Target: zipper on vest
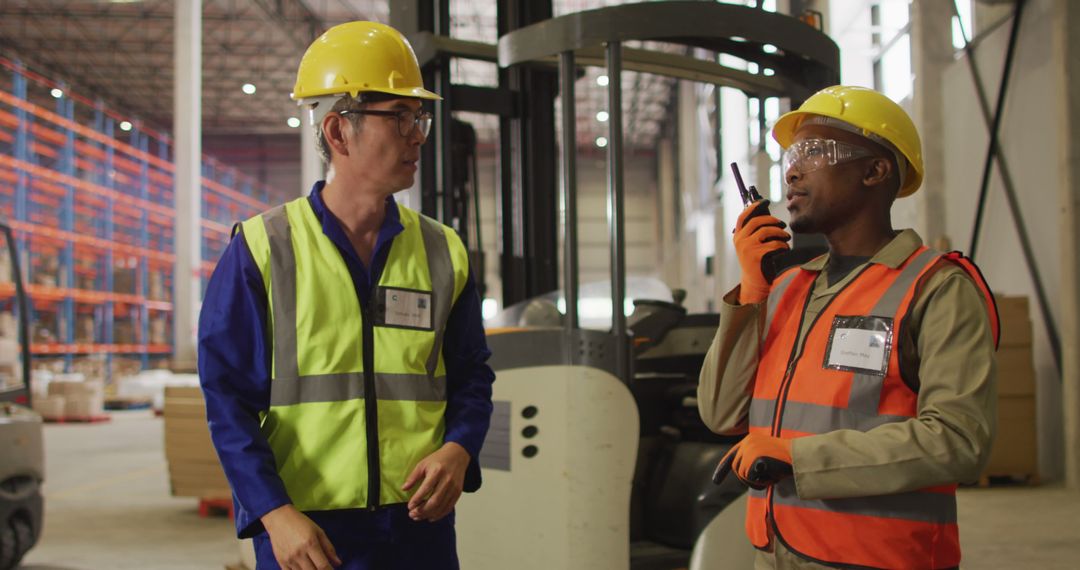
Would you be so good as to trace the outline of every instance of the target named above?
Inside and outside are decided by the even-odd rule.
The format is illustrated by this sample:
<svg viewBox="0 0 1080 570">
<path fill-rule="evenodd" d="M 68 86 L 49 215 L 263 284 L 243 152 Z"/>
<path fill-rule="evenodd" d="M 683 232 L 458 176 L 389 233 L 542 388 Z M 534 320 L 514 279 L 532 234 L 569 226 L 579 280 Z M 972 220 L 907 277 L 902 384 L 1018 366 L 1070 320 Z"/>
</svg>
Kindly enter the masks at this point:
<svg viewBox="0 0 1080 570">
<path fill-rule="evenodd" d="M 367 449 L 368 497 L 367 507 L 370 511 L 378 508 L 381 491 L 380 481 L 378 421 L 377 398 L 375 385 L 374 348 L 374 335 L 372 319 L 372 312 L 367 308 L 361 308 L 363 322 L 362 330 L 364 377 L 364 390 Z"/>
<path fill-rule="evenodd" d="M 841 289 L 834 294 L 815 316 L 804 334 L 794 342 L 783 380 L 775 402 L 773 424 L 769 434 L 775 437 L 780 437 L 783 408 L 793 380 L 795 370 L 803 354 L 803 347 L 821 316 L 826 313 L 831 304 L 869 268 L 871 264 L 867 263 L 862 270 Z M 780 541 L 792 552 L 804 558 L 809 558 L 788 544 L 781 534 L 775 520 L 774 513 L 774 486 L 769 486 L 767 493 L 766 524 L 772 530 L 771 535 Z M 807 293 L 801 313 L 798 327 L 798 331 L 802 331 L 806 316 L 806 312 L 813 296 L 814 283 L 810 283 L 810 289 Z"/>
</svg>

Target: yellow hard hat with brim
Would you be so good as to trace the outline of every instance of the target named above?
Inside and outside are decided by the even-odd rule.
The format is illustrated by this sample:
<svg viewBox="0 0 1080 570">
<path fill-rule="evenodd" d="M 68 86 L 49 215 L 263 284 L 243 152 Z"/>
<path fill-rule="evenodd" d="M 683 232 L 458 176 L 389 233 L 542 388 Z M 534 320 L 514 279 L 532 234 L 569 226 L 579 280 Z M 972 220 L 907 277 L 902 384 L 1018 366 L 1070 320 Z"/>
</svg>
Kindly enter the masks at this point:
<svg viewBox="0 0 1080 570">
<path fill-rule="evenodd" d="M 364 92 L 377 92 L 400 96 L 432 100 L 442 100 L 439 95 L 424 88 L 422 75 L 414 51 L 404 36 L 394 28 L 377 22 L 353 21 L 332 27 L 314 41 L 304 54 L 298 69 L 296 82 L 291 97 L 297 101 L 331 95 L 349 95 L 355 97 Z"/>
</svg>

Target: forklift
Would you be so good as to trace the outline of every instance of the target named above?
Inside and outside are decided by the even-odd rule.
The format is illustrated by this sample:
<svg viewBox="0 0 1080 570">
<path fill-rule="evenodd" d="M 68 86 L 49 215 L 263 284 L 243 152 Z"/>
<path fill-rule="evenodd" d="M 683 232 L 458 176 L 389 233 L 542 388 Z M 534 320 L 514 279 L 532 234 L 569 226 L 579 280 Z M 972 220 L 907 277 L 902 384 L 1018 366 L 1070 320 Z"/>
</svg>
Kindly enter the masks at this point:
<svg viewBox="0 0 1080 570">
<path fill-rule="evenodd" d="M 44 475 L 43 423 L 41 416 L 32 410 L 30 351 L 28 324 L 29 305 L 23 283 L 12 229 L 6 221 L 0 221 L 0 232 L 4 236 L 12 267 L 16 309 L 18 316 L 18 337 L 21 354 L 21 385 L 4 389 L 5 383 L 0 383 L 0 570 L 15 569 L 24 556 L 38 541 L 42 530 L 43 514 L 43 500 L 41 492 Z"/>
<path fill-rule="evenodd" d="M 473 260 L 479 257 L 479 219 L 469 220 L 476 207 L 475 186 L 462 174 L 475 170 L 466 147 L 476 142 L 454 124 L 453 111 L 487 112 L 500 115 L 498 189 L 502 211 L 500 264 L 505 310 L 485 324 L 494 372 L 492 424 L 479 457 L 483 480 L 481 491 L 461 497 L 456 509 L 457 548 L 463 569 L 658 570 L 750 567 L 755 553 L 743 534 L 745 488 L 734 477 L 714 486 L 711 472 L 736 440 L 711 433 L 699 417 L 696 399 L 698 376 L 719 322 L 717 314 L 691 314 L 682 304 L 684 292 L 657 299 L 634 299 L 632 314 L 621 311 L 628 296 L 626 276 L 621 73 L 623 69 L 739 89 L 754 98 L 783 97 L 795 105 L 819 89 L 839 82 L 839 52 L 835 43 L 807 20 L 743 6 L 691 0 L 616 5 L 553 17 L 532 3 L 505 11 L 496 46 L 456 40 L 438 28 L 409 37 L 429 80 L 445 97 L 434 108 L 440 131 L 422 162 L 423 211 L 459 230 Z M 579 317 L 575 83 L 585 66 L 604 67 L 608 78 L 608 226 L 611 244 L 611 323 L 600 329 L 585 327 Z M 499 65 L 499 88 L 451 84 L 449 61 L 454 57 L 494 62 Z M 733 56 L 764 70 L 758 74 L 720 63 L 720 54 Z M 562 141 L 554 139 L 554 95 L 561 95 Z M 555 244 L 560 225 L 564 235 L 561 273 Z M 652 49 L 638 41 L 679 45 L 680 51 Z M 561 217 L 555 194 L 556 173 L 561 174 Z M 446 12 L 434 22 L 450 21 Z"/>
</svg>

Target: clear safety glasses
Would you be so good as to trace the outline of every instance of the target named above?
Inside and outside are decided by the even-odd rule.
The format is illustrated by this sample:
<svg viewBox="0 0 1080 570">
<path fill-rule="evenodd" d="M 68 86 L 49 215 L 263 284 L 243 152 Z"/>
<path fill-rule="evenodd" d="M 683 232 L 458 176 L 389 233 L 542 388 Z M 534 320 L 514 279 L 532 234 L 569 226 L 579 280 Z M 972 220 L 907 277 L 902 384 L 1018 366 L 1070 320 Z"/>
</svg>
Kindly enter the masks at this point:
<svg viewBox="0 0 1080 570">
<path fill-rule="evenodd" d="M 793 144 L 784 151 L 782 159 L 783 174 L 793 169 L 800 174 L 804 174 L 830 166 L 865 157 L 876 156 L 870 151 L 862 147 L 830 139 L 803 139 Z"/>
<path fill-rule="evenodd" d="M 404 110 L 378 110 L 356 109 L 348 109 L 337 112 L 341 115 L 354 114 L 396 117 L 399 134 L 404 137 L 408 137 L 413 133 L 414 129 L 419 128 L 422 136 L 426 138 L 430 130 L 433 117 L 432 113 L 422 110 L 418 111 Z"/>
</svg>

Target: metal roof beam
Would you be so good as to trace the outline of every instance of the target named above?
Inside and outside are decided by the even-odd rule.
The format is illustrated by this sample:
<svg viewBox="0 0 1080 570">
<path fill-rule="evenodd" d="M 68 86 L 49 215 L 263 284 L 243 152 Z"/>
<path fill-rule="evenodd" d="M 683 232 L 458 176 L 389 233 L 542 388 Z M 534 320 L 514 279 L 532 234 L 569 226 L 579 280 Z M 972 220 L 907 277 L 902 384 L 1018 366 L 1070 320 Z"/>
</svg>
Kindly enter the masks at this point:
<svg viewBox="0 0 1080 570">
<path fill-rule="evenodd" d="M 323 25 L 322 21 L 310 11 L 301 0 L 251 0 L 275 26 L 290 39 L 298 49 L 305 50 L 318 35 Z"/>
</svg>

